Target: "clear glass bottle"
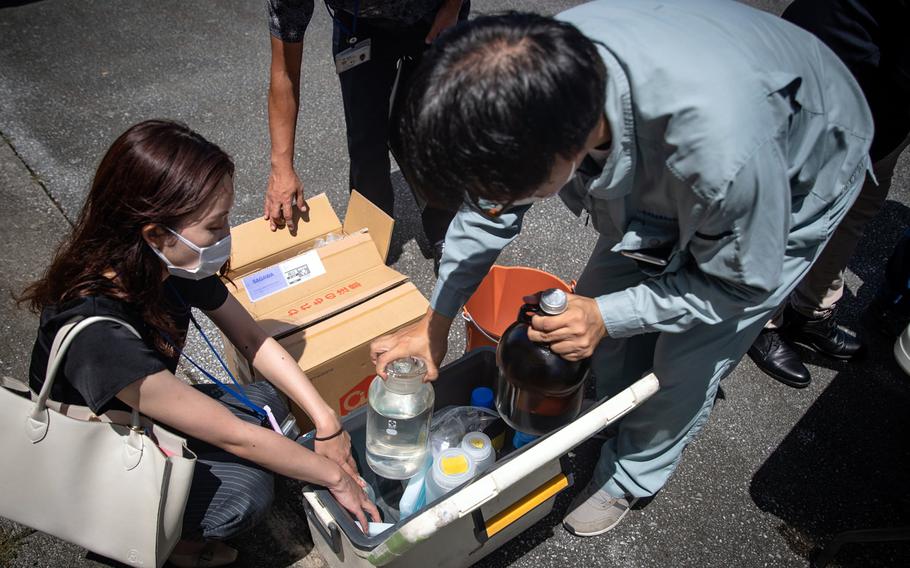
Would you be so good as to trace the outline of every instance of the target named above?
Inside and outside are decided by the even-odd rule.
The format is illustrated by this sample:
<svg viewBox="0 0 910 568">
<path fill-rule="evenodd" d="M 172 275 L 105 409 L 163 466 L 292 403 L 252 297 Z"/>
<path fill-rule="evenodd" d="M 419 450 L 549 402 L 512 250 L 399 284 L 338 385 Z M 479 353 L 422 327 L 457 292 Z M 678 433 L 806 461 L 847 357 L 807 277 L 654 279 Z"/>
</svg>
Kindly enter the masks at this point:
<svg viewBox="0 0 910 568">
<path fill-rule="evenodd" d="M 387 380 L 377 376 L 370 385 L 366 437 L 366 454 L 367 462 L 373 471 L 380 476 L 389 479 L 409 479 L 420 471 L 427 456 L 429 427 L 434 403 L 434 391 L 431 384 L 423 382 L 426 372 L 426 365 L 421 359 L 409 357 L 395 360 L 386 366 Z"/>
</svg>

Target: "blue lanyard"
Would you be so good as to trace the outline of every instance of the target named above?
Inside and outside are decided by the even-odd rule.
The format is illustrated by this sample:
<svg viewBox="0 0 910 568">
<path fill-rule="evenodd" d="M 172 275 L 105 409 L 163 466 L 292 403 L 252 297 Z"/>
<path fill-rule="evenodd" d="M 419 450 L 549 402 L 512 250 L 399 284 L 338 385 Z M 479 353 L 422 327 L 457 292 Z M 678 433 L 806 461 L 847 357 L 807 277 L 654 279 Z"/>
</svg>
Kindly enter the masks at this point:
<svg viewBox="0 0 910 568">
<path fill-rule="evenodd" d="M 231 372 L 193 315 L 191 309 L 186 303 L 172 284 L 171 289 L 188 313 L 189 318 L 237 389 L 235 390 L 211 374 L 188 355 L 173 341 L 169 340 L 185 359 L 210 380 L 217 384 L 235 398 L 246 406 L 262 419 L 268 418 L 272 429 L 281 435 L 281 429 L 268 406 L 261 407 L 253 402 L 246 394 L 243 388 Z"/>
<path fill-rule="evenodd" d="M 200 365 L 182 350 L 178 349 L 183 357 L 193 365 L 198 370 L 208 378 L 219 385 L 236 399 L 240 401 L 261 418 L 266 418 L 268 414 L 264 408 L 257 405 L 247 396 L 243 388 L 231 372 L 203 330 L 190 311 L 190 320 L 201 335 L 237 389 L 235 390 L 215 377 Z"/>
<path fill-rule="evenodd" d="M 324 0 L 324 4 L 329 15 L 342 29 L 348 37 L 348 44 L 356 44 L 357 40 L 356 34 L 357 28 L 357 21 L 359 14 L 359 8 L 360 0 L 354 0 L 354 10 L 351 29 L 347 28 L 336 16 L 337 10 L 334 13 L 329 7 L 328 0 Z"/>
</svg>

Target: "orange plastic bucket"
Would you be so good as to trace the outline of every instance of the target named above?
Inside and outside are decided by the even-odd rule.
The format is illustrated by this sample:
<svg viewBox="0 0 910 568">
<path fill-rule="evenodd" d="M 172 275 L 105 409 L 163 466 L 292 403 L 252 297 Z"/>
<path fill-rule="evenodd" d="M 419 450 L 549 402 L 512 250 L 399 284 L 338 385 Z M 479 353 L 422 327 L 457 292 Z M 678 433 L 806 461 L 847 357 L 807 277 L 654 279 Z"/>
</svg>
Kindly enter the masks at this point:
<svg viewBox="0 0 910 568">
<path fill-rule="evenodd" d="M 466 351 L 485 346 L 496 346 L 504 331 L 515 321 L 524 297 L 551 288 L 557 288 L 570 293 L 574 290 L 574 282 L 570 285 L 550 273 L 527 267 L 511 267 L 494 265 L 463 308 L 462 315 L 466 325 Z"/>
</svg>

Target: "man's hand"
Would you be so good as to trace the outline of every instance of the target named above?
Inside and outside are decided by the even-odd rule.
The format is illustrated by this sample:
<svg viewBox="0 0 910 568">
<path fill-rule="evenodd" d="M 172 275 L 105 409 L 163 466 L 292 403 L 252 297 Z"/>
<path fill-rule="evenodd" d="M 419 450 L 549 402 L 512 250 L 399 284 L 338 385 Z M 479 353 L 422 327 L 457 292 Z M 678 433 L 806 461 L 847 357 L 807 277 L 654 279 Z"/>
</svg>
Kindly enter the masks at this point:
<svg viewBox="0 0 910 568">
<path fill-rule="evenodd" d="M 532 317 L 531 327 L 528 331 L 528 338 L 535 342 L 548 343 L 551 350 L 569 361 L 576 361 L 590 357 L 600 341 L 607 334 L 598 304 L 595 300 L 587 297 L 569 294 L 567 310 L 556 316 L 536 315 Z M 537 302 L 537 298 L 525 298 L 525 302 L 531 300 Z"/>
<path fill-rule="evenodd" d="M 444 31 L 457 23 L 463 0 L 445 0 L 438 10 L 431 28 L 425 39 L 425 43 L 429 45 Z"/>
<path fill-rule="evenodd" d="M 447 349 L 448 334 L 452 319 L 439 315 L 430 308 L 426 316 L 416 323 L 391 334 L 378 338 L 371 343 L 371 358 L 376 367 L 376 373 L 386 379 L 385 366 L 396 359 L 411 356 L 424 360 L 427 366 L 427 373 L 426 380 L 431 381 L 436 379 L 438 375 L 438 368 L 445 356 Z"/>
<path fill-rule="evenodd" d="M 282 228 L 287 224 L 288 229 L 292 231 L 296 230 L 295 218 L 293 208 L 295 204 L 302 214 L 309 209 L 305 201 L 303 185 L 293 168 L 281 169 L 272 168 L 270 173 L 264 207 L 264 218 L 270 222 L 270 227 L 272 231 Z"/>
</svg>

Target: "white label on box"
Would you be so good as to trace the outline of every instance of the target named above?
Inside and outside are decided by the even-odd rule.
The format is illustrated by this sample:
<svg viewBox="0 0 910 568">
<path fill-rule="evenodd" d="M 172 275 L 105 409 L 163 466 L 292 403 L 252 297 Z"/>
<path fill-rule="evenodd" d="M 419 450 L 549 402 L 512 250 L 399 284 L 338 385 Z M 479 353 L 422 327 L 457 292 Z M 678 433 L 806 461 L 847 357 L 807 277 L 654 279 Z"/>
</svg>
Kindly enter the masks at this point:
<svg viewBox="0 0 910 568">
<path fill-rule="evenodd" d="M 324 274 L 326 271 L 317 251 L 313 250 L 257 272 L 241 279 L 251 302 L 255 302 L 293 286 Z"/>
</svg>

